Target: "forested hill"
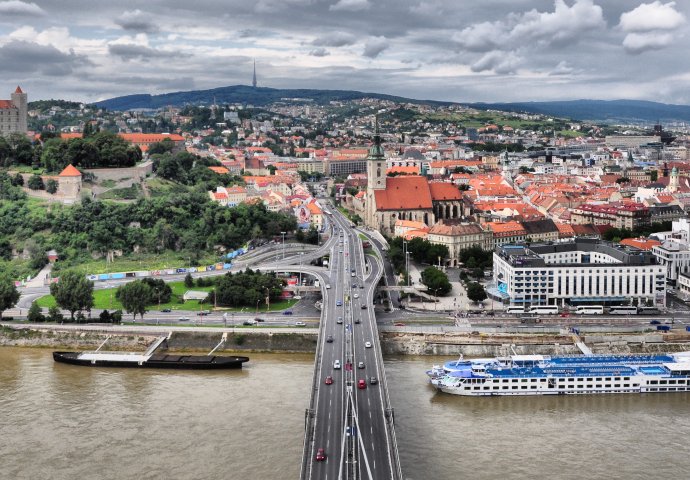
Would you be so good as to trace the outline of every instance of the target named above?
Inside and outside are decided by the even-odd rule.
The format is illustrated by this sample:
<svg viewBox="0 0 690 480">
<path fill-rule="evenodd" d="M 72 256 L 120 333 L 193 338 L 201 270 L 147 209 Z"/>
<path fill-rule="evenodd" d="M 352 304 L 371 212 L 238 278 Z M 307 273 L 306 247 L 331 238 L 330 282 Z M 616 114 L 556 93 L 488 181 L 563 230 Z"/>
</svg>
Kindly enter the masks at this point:
<svg viewBox="0 0 690 480">
<path fill-rule="evenodd" d="M 375 98 L 399 102 L 425 103 L 432 104 L 450 104 L 450 102 L 441 102 L 414 100 L 383 94 L 341 90 L 295 89 L 279 89 L 236 85 L 205 90 L 178 92 L 157 95 L 141 94 L 118 97 L 95 103 L 110 110 L 124 110 L 148 108 L 155 109 L 167 106 L 182 106 L 190 104 L 212 104 L 214 100 L 217 104 L 238 103 L 251 104 L 257 106 L 261 106 L 285 99 L 308 99 L 320 104 L 338 100 L 345 101 L 366 98 Z"/>
</svg>

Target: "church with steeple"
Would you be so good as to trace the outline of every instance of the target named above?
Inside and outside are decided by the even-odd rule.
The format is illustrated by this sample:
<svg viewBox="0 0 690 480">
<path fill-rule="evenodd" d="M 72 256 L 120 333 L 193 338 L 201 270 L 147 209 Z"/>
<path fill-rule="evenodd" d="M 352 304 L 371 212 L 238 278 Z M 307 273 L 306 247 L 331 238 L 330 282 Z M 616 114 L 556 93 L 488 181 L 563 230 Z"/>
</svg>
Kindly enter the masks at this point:
<svg viewBox="0 0 690 480">
<path fill-rule="evenodd" d="M 462 214 L 462 196 L 457 186 L 450 183 L 438 182 L 429 182 L 426 177 L 417 175 L 387 177 L 387 162 L 379 131 L 378 119 L 376 119 L 374 139 L 374 144 L 369 150 L 367 160 L 367 183 L 364 209 L 366 226 L 375 229 L 388 236 L 393 236 L 396 220 L 408 220 L 425 223 L 429 228 L 441 220 L 458 220 Z"/>
<path fill-rule="evenodd" d="M 27 95 L 18 85 L 16 89 L 11 95 L 11 100 L 0 100 L 0 135 L 7 136 L 13 133 L 27 133 L 28 129 L 28 99 Z"/>
</svg>

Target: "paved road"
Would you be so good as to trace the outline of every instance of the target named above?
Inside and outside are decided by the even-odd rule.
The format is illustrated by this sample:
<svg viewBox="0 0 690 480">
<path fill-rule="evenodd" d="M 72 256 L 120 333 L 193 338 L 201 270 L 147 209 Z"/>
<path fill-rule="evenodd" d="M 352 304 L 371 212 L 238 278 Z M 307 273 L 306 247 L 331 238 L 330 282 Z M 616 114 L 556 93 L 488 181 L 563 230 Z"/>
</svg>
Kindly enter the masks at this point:
<svg viewBox="0 0 690 480">
<path fill-rule="evenodd" d="M 331 258 L 330 287 L 324 297 L 324 313 L 315 369 L 312 423 L 308 423 L 303 462 L 302 478 L 316 479 L 363 478 L 379 479 L 398 478 L 397 448 L 391 441 L 392 422 L 388 422 L 387 410 L 389 404 L 372 300 L 383 265 L 371 258 L 366 259 L 357 234 L 339 214 L 334 214 L 333 219 L 338 229 L 338 245 L 334 246 Z M 322 448 L 327 455 L 324 461 L 316 461 L 317 451 Z M 326 376 L 332 377 L 334 383 L 326 386 Z M 365 388 L 357 388 L 360 380 L 364 381 Z M 370 377 L 376 377 L 378 383 L 372 385 Z M 333 368 L 336 361 L 340 362 L 341 368 Z M 360 361 L 364 366 L 358 369 Z M 332 342 L 325 341 L 331 336 Z"/>
</svg>

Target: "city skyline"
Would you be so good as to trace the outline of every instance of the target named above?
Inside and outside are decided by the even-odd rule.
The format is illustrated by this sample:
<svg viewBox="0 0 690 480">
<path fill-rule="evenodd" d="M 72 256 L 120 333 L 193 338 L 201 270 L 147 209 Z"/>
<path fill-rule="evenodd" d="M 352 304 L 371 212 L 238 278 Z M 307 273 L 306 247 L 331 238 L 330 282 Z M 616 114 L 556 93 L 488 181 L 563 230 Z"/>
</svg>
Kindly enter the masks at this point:
<svg viewBox="0 0 690 480">
<path fill-rule="evenodd" d="M 0 0 L 0 59 L 3 65 L 3 85 L 20 84 L 32 100 L 52 98 L 95 101 L 122 95 L 204 89 L 237 84 L 251 85 L 255 60 L 258 87 L 345 89 L 391 94 L 413 98 L 466 102 L 629 98 L 690 105 L 690 70 L 686 67 L 689 54 L 683 46 L 689 31 L 690 5 L 682 2 L 611 0 L 493 0 L 456 7 L 435 0 L 262 0 L 250 5 L 240 1 L 160 2 L 129 1 L 100 6 L 97 12 L 83 0 L 66 0 L 62 2 Z"/>
</svg>

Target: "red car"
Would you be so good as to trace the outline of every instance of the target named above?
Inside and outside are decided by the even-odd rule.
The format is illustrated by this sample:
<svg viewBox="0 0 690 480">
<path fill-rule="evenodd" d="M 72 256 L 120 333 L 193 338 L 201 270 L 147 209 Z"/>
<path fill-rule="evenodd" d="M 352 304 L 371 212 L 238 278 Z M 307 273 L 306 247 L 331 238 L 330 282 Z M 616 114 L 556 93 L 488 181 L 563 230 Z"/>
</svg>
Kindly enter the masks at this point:
<svg viewBox="0 0 690 480">
<path fill-rule="evenodd" d="M 364 379 L 360 379 L 358 382 L 358 388 L 361 389 L 366 389 L 366 381 Z"/>
<path fill-rule="evenodd" d="M 405 326 L 405 324 L 400 322 L 396 322 L 395 324 L 394 322 L 394 326 L 398 326 L 400 327 Z"/>
<path fill-rule="evenodd" d="M 323 461 L 326 459 L 326 455 L 324 450 L 323 448 L 319 448 L 317 451 L 316 456 L 316 460 L 319 461 Z"/>
<path fill-rule="evenodd" d="M 327 376 L 325 379 L 325 383 L 326 385 L 330 385 L 333 384 L 333 380 L 332 376 Z"/>
<path fill-rule="evenodd" d="M 570 315 L 570 313 L 566 312 L 564 312 L 560 314 L 560 317 L 569 317 Z"/>
</svg>

